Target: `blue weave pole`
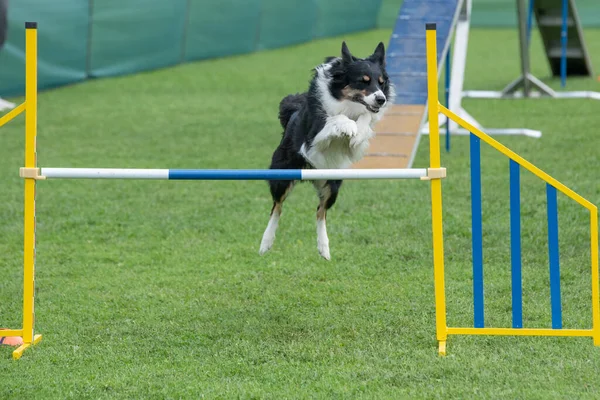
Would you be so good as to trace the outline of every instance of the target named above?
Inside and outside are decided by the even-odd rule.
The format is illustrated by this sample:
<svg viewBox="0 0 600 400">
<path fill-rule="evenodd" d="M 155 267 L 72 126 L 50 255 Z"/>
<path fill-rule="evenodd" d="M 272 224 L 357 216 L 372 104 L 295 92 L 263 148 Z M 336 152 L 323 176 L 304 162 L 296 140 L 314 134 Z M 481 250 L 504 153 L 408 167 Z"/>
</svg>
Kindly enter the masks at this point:
<svg viewBox="0 0 600 400">
<path fill-rule="evenodd" d="M 511 244 L 511 268 L 512 290 L 512 324 L 513 328 L 523 328 L 522 315 L 522 277 L 521 244 L 520 200 L 520 165 L 516 162 L 510 159 L 510 222 Z"/>
<path fill-rule="evenodd" d="M 450 79 L 450 67 L 451 49 L 451 45 L 449 45 L 447 55 L 446 53 L 445 84 L 445 97 L 446 107 L 450 109 L 449 99 Z M 450 118 L 446 116 L 446 128 L 445 147 L 447 152 L 451 151 L 450 150 Z"/>
<path fill-rule="evenodd" d="M 549 263 L 550 273 L 550 289 L 552 320 L 552 329 L 562 329 L 562 324 L 561 295 L 560 286 L 559 244 L 558 229 L 557 193 L 555 188 L 549 184 L 546 184 L 547 200 L 548 236 Z"/>
<path fill-rule="evenodd" d="M 471 183 L 471 201 L 472 223 L 472 250 L 473 272 L 474 319 L 474 327 L 479 328 L 484 328 L 484 312 L 483 261 L 482 238 L 482 219 L 481 196 L 481 177 L 480 154 L 480 139 L 472 133 L 470 135 L 470 161 Z"/>
<path fill-rule="evenodd" d="M 535 0 L 530 0 L 528 9 L 527 20 L 527 28 L 526 30 L 527 44 L 529 47 L 532 28 L 533 13 L 534 5 Z"/>
</svg>

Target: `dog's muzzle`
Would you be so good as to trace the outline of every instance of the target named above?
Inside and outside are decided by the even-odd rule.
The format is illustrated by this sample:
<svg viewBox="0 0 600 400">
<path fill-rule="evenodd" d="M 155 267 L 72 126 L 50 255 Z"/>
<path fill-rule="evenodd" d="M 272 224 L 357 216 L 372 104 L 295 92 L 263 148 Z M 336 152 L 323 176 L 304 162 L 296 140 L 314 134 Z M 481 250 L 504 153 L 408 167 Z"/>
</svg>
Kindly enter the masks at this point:
<svg viewBox="0 0 600 400">
<path fill-rule="evenodd" d="M 363 105 L 367 108 L 367 110 L 373 113 L 378 113 L 382 105 L 385 104 L 385 97 L 382 98 L 383 102 L 381 102 L 376 98 L 378 105 L 371 105 L 367 103 L 364 99 L 362 95 L 358 94 L 352 98 L 352 101 L 359 103 Z"/>
<path fill-rule="evenodd" d="M 352 101 L 359 103 L 363 105 L 367 108 L 367 110 L 373 113 L 378 113 L 380 109 L 386 102 L 386 97 L 382 94 L 377 93 L 375 96 L 375 104 L 372 105 L 366 102 L 361 94 L 356 94 L 356 95 L 352 97 Z"/>
</svg>

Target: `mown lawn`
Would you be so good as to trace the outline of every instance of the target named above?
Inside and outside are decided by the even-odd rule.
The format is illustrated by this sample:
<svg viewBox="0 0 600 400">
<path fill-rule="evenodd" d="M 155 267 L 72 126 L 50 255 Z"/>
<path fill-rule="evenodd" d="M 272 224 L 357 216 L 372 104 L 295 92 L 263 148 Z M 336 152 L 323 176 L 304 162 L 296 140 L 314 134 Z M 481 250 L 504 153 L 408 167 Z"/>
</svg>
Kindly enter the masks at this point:
<svg viewBox="0 0 600 400">
<path fill-rule="evenodd" d="M 328 219 L 332 262 L 321 259 L 316 248 L 315 213 L 317 200 L 311 185 L 299 185 L 286 202 L 275 246 L 264 258 L 257 254 L 272 203 L 265 182 L 67 181 L 40 182 L 37 201 L 36 329 L 45 339 L 15 363 L 8 347 L 0 348 L 0 399 L 172 398 L 599 398 L 600 350 L 587 338 L 450 337 L 447 358 L 436 355 L 429 185 L 419 181 L 347 181 Z M 277 114 L 278 101 L 286 94 L 306 89 L 311 67 L 339 49 L 342 38 L 333 38 L 275 51 L 202 62 L 131 76 L 99 80 L 41 93 L 39 100 L 39 166 L 162 168 L 266 168 L 280 136 Z M 469 99 L 464 106 L 488 127 L 526 127 L 544 131 L 541 139 L 499 136 L 499 140 L 597 205 L 600 200 L 597 170 L 600 120 L 599 103 L 587 100 L 555 100 L 485 101 Z M 453 137 L 451 152 L 441 155 L 450 175 L 443 183 L 449 325 L 473 326 L 468 137 Z M 0 130 L 0 327 L 20 328 L 22 280 L 22 183 L 17 170 L 23 164 L 24 122 L 22 117 Z M 511 326 L 509 229 L 508 161 L 485 146 L 482 151 L 483 210 L 486 326 Z M 522 193 L 524 322 L 526 327 L 551 327 L 544 182 L 523 172 Z M 591 327 L 588 212 L 560 195 L 559 218 L 564 326 L 570 329 Z M 467 89 L 500 89 L 519 74 L 515 30 L 473 30 L 470 41 L 466 85 Z M 344 36 L 357 56 L 369 55 L 380 39 L 387 43 L 391 31 L 381 30 Z M 538 37 L 534 37 L 533 73 L 542 78 L 548 74 Z M 600 31 L 585 32 L 595 65 L 600 67 Z M 568 90 L 600 90 L 600 83 L 590 79 L 569 80 Z M 428 139 L 423 137 L 414 167 L 427 167 Z"/>
</svg>

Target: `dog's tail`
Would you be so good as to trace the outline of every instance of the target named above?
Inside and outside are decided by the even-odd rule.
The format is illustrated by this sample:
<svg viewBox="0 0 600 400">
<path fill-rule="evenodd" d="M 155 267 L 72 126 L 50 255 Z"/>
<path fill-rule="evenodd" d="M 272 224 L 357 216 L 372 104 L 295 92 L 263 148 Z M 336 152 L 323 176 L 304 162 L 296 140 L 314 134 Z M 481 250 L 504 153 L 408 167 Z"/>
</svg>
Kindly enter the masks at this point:
<svg viewBox="0 0 600 400">
<path fill-rule="evenodd" d="M 285 129 L 287 126 L 294 113 L 298 111 L 302 108 L 306 101 L 306 92 L 301 94 L 295 94 L 289 95 L 283 98 L 280 103 L 279 108 L 279 119 L 282 126 Z"/>
</svg>

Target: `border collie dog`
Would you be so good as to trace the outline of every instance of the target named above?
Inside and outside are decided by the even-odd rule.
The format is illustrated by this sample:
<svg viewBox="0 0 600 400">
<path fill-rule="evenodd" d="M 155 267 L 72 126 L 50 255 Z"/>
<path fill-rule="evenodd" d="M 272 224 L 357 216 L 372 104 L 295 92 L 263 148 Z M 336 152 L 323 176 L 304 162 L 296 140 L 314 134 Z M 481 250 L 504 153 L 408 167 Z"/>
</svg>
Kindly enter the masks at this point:
<svg viewBox="0 0 600 400">
<path fill-rule="evenodd" d="M 272 157 L 270 169 L 346 169 L 362 158 L 369 145 L 369 140 L 374 136 L 373 127 L 393 101 L 394 91 L 385 69 L 385 49 L 383 43 L 379 43 L 373 54 L 363 60 L 351 54 L 345 42 L 342 42 L 341 57 L 329 57 L 314 69 L 314 74 L 307 92 L 289 95 L 282 99 L 279 108 L 279 119 L 284 130 L 282 138 Z M 330 259 L 329 242 L 326 229 L 326 212 L 335 204 L 342 181 L 338 180 L 312 181 L 320 201 L 317 210 L 317 245 L 320 255 L 326 259 Z M 265 254 L 273 245 L 283 203 L 296 182 L 287 180 L 271 180 L 269 184 L 273 202 L 270 219 L 262 238 L 259 254 Z"/>
</svg>

